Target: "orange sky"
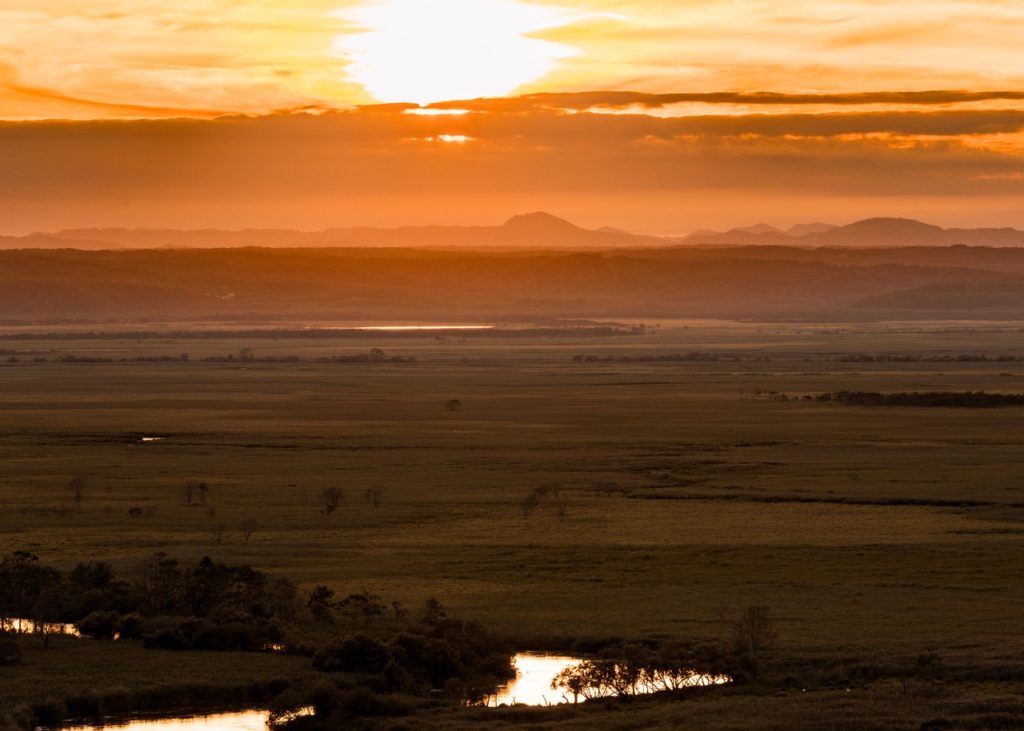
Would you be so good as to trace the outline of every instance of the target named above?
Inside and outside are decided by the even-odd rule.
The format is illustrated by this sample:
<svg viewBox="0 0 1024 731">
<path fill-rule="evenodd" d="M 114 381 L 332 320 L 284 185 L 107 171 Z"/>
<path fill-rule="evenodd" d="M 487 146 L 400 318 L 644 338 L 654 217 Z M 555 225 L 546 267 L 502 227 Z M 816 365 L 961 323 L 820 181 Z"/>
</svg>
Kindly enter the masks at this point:
<svg viewBox="0 0 1024 731">
<path fill-rule="evenodd" d="M 176 0 L 0 0 L 0 119 L 0 230 L 9 232 L 91 225 L 319 227 L 344 224 L 488 223 L 522 210 L 547 209 L 589 225 L 614 225 L 667 233 L 765 220 L 781 225 L 808 220 L 844 221 L 868 215 L 909 215 L 949 224 L 1024 225 L 1024 8 L 1018 0 L 818 0 L 584 0 L 540 3 L 515 0 Z M 402 106 L 369 106 L 405 100 L 460 114 L 422 115 Z"/>
</svg>

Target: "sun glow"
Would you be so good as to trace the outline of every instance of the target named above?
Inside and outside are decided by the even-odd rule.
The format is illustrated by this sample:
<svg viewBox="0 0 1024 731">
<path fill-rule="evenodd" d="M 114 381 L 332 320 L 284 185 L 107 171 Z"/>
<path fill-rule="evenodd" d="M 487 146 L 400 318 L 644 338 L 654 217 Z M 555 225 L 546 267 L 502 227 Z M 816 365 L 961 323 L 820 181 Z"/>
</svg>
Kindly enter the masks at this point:
<svg viewBox="0 0 1024 731">
<path fill-rule="evenodd" d="M 566 11 L 509 0 L 374 0 L 359 7 L 337 12 L 338 17 L 355 24 L 360 32 L 339 35 L 333 47 L 336 53 L 350 62 L 346 72 L 378 101 L 428 103 L 505 95 L 556 70 L 559 61 L 578 54 L 575 48 L 530 36 L 535 33 L 568 24 L 576 19 Z"/>
</svg>

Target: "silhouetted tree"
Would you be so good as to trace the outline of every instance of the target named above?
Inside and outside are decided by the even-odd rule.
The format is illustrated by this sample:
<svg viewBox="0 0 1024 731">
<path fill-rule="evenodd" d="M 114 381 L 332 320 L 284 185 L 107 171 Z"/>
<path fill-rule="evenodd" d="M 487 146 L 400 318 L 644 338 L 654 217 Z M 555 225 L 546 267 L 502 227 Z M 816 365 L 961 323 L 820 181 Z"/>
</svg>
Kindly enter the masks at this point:
<svg viewBox="0 0 1024 731">
<path fill-rule="evenodd" d="M 333 590 L 323 585 L 317 585 L 310 593 L 307 602 L 307 606 L 314 618 L 320 621 L 330 621 L 333 619 L 334 599 L 335 594 Z"/>
<path fill-rule="evenodd" d="M 75 509 L 81 511 L 81 504 L 83 500 L 88 481 L 87 477 L 82 474 L 71 479 L 66 488 L 70 492 Z"/>
<path fill-rule="evenodd" d="M 66 608 L 67 590 L 59 580 L 43 587 L 36 600 L 32 614 L 36 632 L 41 638 L 43 646 L 48 648 L 51 632 L 51 627 L 62 620 Z"/>
<path fill-rule="evenodd" d="M 382 487 L 377 486 L 372 488 L 367 488 L 364 492 L 364 500 L 375 508 L 379 508 L 384 491 Z"/>
<path fill-rule="evenodd" d="M 380 601 L 380 597 L 365 591 L 353 593 L 337 604 L 337 608 L 354 622 L 362 620 L 364 624 L 368 625 L 385 613 L 385 607 Z"/>
<path fill-rule="evenodd" d="M 245 541 L 248 542 L 258 526 L 258 525 L 255 519 L 246 519 L 241 523 L 240 528 Z"/>
<path fill-rule="evenodd" d="M 340 502 L 344 497 L 344 492 L 341 488 L 331 487 L 323 490 L 320 495 L 321 509 L 321 513 L 325 515 L 331 515 L 337 508 Z"/>
<path fill-rule="evenodd" d="M 776 639 L 773 620 L 769 608 L 764 606 L 752 606 L 745 610 L 733 623 L 733 629 L 738 649 L 756 655 L 769 647 Z"/>
<path fill-rule="evenodd" d="M 436 626 L 442 622 L 446 617 L 446 613 L 441 603 L 435 597 L 431 597 L 424 603 L 423 612 L 421 616 L 421 621 L 424 625 L 431 626 Z"/>
</svg>

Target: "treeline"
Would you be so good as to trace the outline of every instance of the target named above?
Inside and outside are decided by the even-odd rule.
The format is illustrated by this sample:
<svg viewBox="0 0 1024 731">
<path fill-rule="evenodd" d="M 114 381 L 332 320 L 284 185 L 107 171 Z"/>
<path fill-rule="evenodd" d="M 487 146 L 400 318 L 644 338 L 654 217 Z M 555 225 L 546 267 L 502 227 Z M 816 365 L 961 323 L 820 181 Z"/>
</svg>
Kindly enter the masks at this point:
<svg viewBox="0 0 1024 731">
<path fill-rule="evenodd" d="M 677 643 L 665 643 L 652 646 L 641 643 L 619 643 L 603 649 L 596 656 L 564 669 L 551 683 L 552 690 L 561 690 L 565 698 L 575 704 L 581 701 L 607 697 L 624 697 L 719 684 L 733 680 L 727 673 L 736 671 L 736 663 L 727 661 L 727 655 L 718 647 L 712 645 L 694 646 Z M 750 652 L 750 648 L 744 648 L 733 654 L 737 657 Z"/>
<path fill-rule="evenodd" d="M 20 658 L 20 643 L 32 640 L 4 631 L 27 618 L 46 646 L 55 622 L 73 623 L 86 640 L 140 641 L 148 648 L 165 651 L 216 650 L 277 650 L 308 656 L 321 679 L 292 685 L 275 681 L 243 690 L 245 697 L 262 698 L 273 688 L 272 719 L 277 724 L 305 731 L 351 728 L 353 720 L 412 715 L 442 703 L 484 702 L 501 683 L 515 677 L 513 641 L 474 622 L 451 617 L 437 599 L 429 599 L 416 611 L 363 590 L 340 597 L 328 586 L 318 586 L 303 595 L 289 579 L 272 577 L 247 565 L 232 566 L 206 557 L 192 565 L 158 553 L 124 576 L 101 562 L 81 563 L 66 573 L 43 563 L 32 553 L 19 550 L 0 559 L 0 665 L 16 664 Z M 755 606 L 734 621 L 735 643 L 692 646 L 654 641 L 646 644 L 607 642 L 593 648 L 595 655 L 555 684 L 575 699 L 682 689 L 719 679 L 757 676 L 761 653 L 775 638 L 767 610 Z M 6 710 L 22 728 L 59 724 L 67 718 L 159 709 L 159 698 L 139 697 L 140 708 L 124 707 L 131 698 L 122 690 L 108 697 L 98 691 L 86 697 L 53 698 L 0 711 L 0 722 Z M 233 690 L 191 685 L 182 698 L 224 700 Z M 181 705 L 177 693 L 169 702 Z"/>
<path fill-rule="evenodd" d="M 713 353 L 703 353 L 693 352 L 685 354 L 618 356 L 603 356 L 580 354 L 573 356 L 573 362 L 582 363 L 599 363 L 603 362 L 634 363 L 663 362 L 716 362 L 727 359 L 739 362 L 739 356 L 728 357 Z"/>
<path fill-rule="evenodd" d="M 479 329 L 446 329 L 442 326 L 428 330 L 369 330 L 357 328 L 300 328 L 221 330 L 179 330 L 169 331 L 160 329 L 124 331 L 65 331 L 0 333 L 0 341 L 28 341 L 143 340 L 223 340 L 254 339 L 267 340 L 346 339 L 375 337 L 400 338 L 422 338 L 457 337 L 463 339 L 470 337 L 601 337 L 643 335 L 646 331 L 646 326 L 558 324 L 554 323 L 549 325 L 521 326 L 483 326 Z M 31 321 L 0 321 L 0 325 L 25 327 L 39 324 Z"/>
<path fill-rule="evenodd" d="M 16 665 L 22 656 L 19 643 L 33 640 L 13 633 L 28 623 L 45 647 L 64 622 L 74 625 L 86 640 L 141 641 L 146 648 L 168 651 L 285 651 L 311 657 L 312 667 L 325 675 L 323 683 L 293 687 L 274 703 L 282 721 L 298 710 L 315 707 L 323 721 L 356 715 L 393 715 L 392 710 L 410 707 L 397 696 L 423 699 L 437 694 L 460 702 L 473 688 L 492 687 L 513 677 L 511 642 L 478 624 L 451 617 L 436 599 L 427 600 L 418 612 L 364 591 L 338 598 L 330 587 L 318 586 L 304 596 L 288 578 L 273 578 L 249 566 L 232 566 L 207 558 L 189 565 L 162 554 L 155 555 L 126 577 L 100 562 L 81 563 L 66 573 L 43 563 L 32 553 L 19 550 L 0 559 L 0 665 Z M 14 709 L 25 727 L 63 722 L 68 714 L 93 712 L 75 698 Z M 91 706 L 97 715 L 108 711 L 111 707 L 100 699 Z"/>
<path fill-rule="evenodd" d="M 780 393 L 775 396 L 776 400 L 796 400 L 813 401 L 819 403 L 835 403 L 846 406 L 877 406 L 943 408 L 998 408 L 1024 406 L 1024 394 L 1010 394 L 988 393 L 983 391 L 965 392 L 913 392 L 887 393 L 856 391 L 838 391 L 800 397 L 790 397 Z"/>
<path fill-rule="evenodd" d="M 992 357 L 985 354 L 932 355 L 916 354 L 883 354 L 879 355 L 861 354 L 849 354 L 828 359 L 824 362 L 851 363 L 970 363 L 980 362 L 1011 363 L 1024 361 L 1024 359 L 1013 355 L 1003 354 Z"/>
<path fill-rule="evenodd" d="M 287 626 L 296 619 L 301 606 L 298 588 L 287 579 L 273 578 L 249 566 L 231 566 L 205 558 L 190 567 L 160 553 L 147 560 L 129 580 L 116 574 L 110 566 L 101 562 L 80 563 L 67 573 L 41 563 L 36 555 L 19 550 L 0 560 L 0 625 L 10 625 L 16 620 L 29 623 L 44 645 L 48 644 L 54 625 L 74 624 L 83 636 L 98 639 L 140 639 L 146 646 L 181 650 L 192 649 L 258 651 L 281 641 Z"/>
<path fill-rule="evenodd" d="M 112 357 L 63 354 L 52 359 L 53 362 L 68 364 L 154 363 L 185 363 L 194 362 L 227 364 L 242 363 L 277 364 L 300 363 L 344 364 L 349 363 L 385 363 L 408 364 L 417 362 L 415 357 L 389 355 L 376 347 L 367 352 L 352 354 L 306 358 L 294 355 L 276 356 L 257 356 L 249 349 L 243 349 L 239 352 L 221 356 L 210 356 L 195 360 L 187 352 L 176 356 L 141 356 L 116 358 Z M 32 361 L 38 363 L 51 362 L 49 358 L 37 356 Z M 9 356 L 7 363 L 19 363 L 18 356 Z"/>
</svg>

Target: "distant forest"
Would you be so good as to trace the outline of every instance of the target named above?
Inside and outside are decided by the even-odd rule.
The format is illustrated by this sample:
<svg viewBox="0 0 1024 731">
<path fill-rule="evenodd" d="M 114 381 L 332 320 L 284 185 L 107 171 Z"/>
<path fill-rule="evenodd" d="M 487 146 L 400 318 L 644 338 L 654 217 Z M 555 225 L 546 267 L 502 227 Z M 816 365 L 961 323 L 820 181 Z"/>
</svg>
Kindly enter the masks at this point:
<svg viewBox="0 0 1024 731">
<path fill-rule="evenodd" d="M 546 318 L 720 318 L 865 321 L 893 318 L 938 319 L 1013 319 L 1024 316 L 1024 249 L 963 247 L 879 249 L 814 249 L 774 246 L 610 250 L 584 253 L 560 251 L 498 252 L 397 249 L 269 249 L 265 248 L 113 251 L 29 250 L 0 251 L 0 307 L 6 324 L 66 320 L 101 322 L 127 319 L 218 319 L 401 320 L 479 322 L 534 322 Z"/>
</svg>

